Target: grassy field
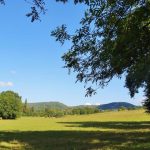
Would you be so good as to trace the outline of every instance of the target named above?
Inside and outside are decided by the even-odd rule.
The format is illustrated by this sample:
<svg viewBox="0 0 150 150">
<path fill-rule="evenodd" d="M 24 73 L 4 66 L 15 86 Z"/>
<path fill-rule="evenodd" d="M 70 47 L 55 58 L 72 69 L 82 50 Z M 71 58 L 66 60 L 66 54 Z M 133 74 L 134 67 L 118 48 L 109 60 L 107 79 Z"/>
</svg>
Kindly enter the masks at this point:
<svg viewBox="0 0 150 150">
<path fill-rule="evenodd" d="M 107 112 L 97 114 L 78 116 L 67 116 L 60 118 L 55 118 L 23 117 L 19 119 L 15 120 L 0 120 L 0 150 L 8 150 L 6 149 L 15 150 L 22 150 L 26 149 L 37 150 L 79 150 L 77 149 L 86 150 L 90 149 L 97 150 L 133 150 L 150 150 L 150 115 L 145 114 L 143 110 L 133 111 L 109 112 Z"/>
</svg>

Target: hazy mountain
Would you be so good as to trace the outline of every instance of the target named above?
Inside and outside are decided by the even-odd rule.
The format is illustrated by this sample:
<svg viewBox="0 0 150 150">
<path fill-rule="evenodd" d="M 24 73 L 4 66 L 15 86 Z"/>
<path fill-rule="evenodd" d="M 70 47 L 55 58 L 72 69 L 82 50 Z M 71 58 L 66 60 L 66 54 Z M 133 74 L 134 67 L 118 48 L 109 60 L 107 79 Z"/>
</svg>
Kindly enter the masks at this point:
<svg viewBox="0 0 150 150">
<path fill-rule="evenodd" d="M 75 106 L 71 106 L 71 108 L 81 108 L 86 107 L 93 108 L 97 108 L 97 105 L 79 105 Z"/>
<path fill-rule="evenodd" d="M 62 103 L 58 102 L 38 102 L 34 103 L 31 103 L 27 104 L 31 107 L 34 107 L 36 109 L 46 109 L 44 108 L 53 109 L 64 109 L 68 108 L 68 106 Z"/>
<path fill-rule="evenodd" d="M 31 107 L 35 107 L 33 108 L 37 110 L 38 109 L 42 110 L 41 109 L 49 108 L 47 109 L 59 109 L 74 108 L 78 108 L 87 107 L 98 108 L 102 110 L 106 110 L 109 109 L 107 110 L 119 109 L 121 107 L 131 108 L 138 107 L 134 105 L 126 102 L 114 102 L 106 104 L 98 105 L 100 106 L 94 105 L 84 105 L 72 106 L 70 107 L 62 103 L 58 102 L 37 102 L 35 103 L 29 103 L 27 104 Z"/>
<path fill-rule="evenodd" d="M 111 102 L 113 103 L 103 104 L 97 107 L 102 110 L 113 109 L 119 109 L 121 107 L 131 108 L 138 107 L 134 105 L 126 102 Z"/>
</svg>

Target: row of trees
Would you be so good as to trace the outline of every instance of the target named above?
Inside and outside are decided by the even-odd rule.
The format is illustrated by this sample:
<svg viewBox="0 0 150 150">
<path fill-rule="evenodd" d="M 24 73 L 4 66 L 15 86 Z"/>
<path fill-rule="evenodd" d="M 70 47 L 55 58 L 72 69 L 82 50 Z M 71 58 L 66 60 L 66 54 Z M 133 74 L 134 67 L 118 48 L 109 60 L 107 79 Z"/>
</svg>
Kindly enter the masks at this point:
<svg viewBox="0 0 150 150">
<path fill-rule="evenodd" d="M 73 108 L 61 109 L 50 109 L 46 107 L 43 110 L 43 108 L 41 109 L 28 106 L 27 101 L 25 101 L 25 103 L 23 105 L 23 116 L 34 116 L 49 117 L 61 117 L 65 115 L 78 115 L 91 114 L 100 112 L 101 111 L 97 108 L 91 107 L 77 107 Z"/>
<path fill-rule="evenodd" d="M 84 107 L 80 108 L 70 108 L 63 110 L 58 110 L 46 109 L 45 112 L 45 116 L 50 117 L 60 117 L 66 115 L 79 115 L 92 114 L 100 112 L 100 110 L 96 108 L 88 107 Z"/>
<path fill-rule="evenodd" d="M 45 107 L 44 109 L 37 109 L 28 105 L 27 100 L 25 100 L 25 103 L 22 103 L 21 96 L 20 96 L 16 93 L 12 91 L 8 91 L 0 93 L 0 117 L 3 119 L 17 119 L 15 118 L 22 116 L 20 115 L 27 116 L 37 116 L 54 117 L 60 117 L 66 115 L 72 115 L 79 114 L 77 115 L 89 114 L 98 113 L 99 111 L 99 109 L 90 107 L 79 107 L 63 109 L 50 109 Z"/>
<path fill-rule="evenodd" d="M 38 109 L 33 107 L 29 107 L 29 104 L 28 106 L 27 101 L 25 101 L 23 108 L 23 116 L 33 116 L 50 117 L 61 117 L 65 115 L 79 115 L 92 114 L 101 112 L 106 111 L 106 112 L 109 111 L 115 111 L 113 110 L 117 111 L 134 110 L 143 108 L 142 106 L 136 107 L 127 107 L 129 108 L 122 106 L 117 109 L 111 109 L 101 110 L 95 107 L 85 106 L 87 107 L 81 106 L 83 107 L 75 107 L 64 109 L 52 109 L 45 107 L 47 108 L 38 108 Z"/>
<path fill-rule="evenodd" d="M 28 104 L 26 99 L 24 104 L 23 102 L 22 104 L 21 96 L 20 96 L 16 93 L 12 91 L 8 91 L 0 93 L 0 117 L 3 119 L 17 119 L 15 118 L 22 116 L 20 115 L 27 116 L 33 116 L 50 117 L 61 117 L 65 115 L 77 115 L 92 114 L 100 112 L 101 110 L 97 109 L 99 108 L 91 107 L 75 107 L 64 109 L 50 109 L 46 107 L 41 109 L 32 107 L 31 108 Z M 122 107 L 117 110 L 119 111 L 125 110 L 128 108 Z"/>
</svg>

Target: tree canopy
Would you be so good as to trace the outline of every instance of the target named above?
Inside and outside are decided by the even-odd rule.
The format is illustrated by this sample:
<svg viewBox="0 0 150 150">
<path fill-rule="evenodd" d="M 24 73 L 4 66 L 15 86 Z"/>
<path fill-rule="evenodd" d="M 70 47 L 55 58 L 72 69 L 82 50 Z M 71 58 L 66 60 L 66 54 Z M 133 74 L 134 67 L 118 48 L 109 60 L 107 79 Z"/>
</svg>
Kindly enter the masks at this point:
<svg viewBox="0 0 150 150">
<path fill-rule="evenodd" d="M 63 55 L 62 58 L 66 63 L 65 67 L 77 73 L 77 81 L 84 82 L 85 84 L 91 82 L 91 86 L 87 87 L 87 96 L 93 94 L 97 91 L 92 88 L 92 84 L 96 83 L 97 87 L 102 87 L 106 86 L 113 77 L 121 78 L 123 74 L 125 77 L 125 85 L 129 90 L 132 98 L 138 92 L 139 88 L 143 88 L 146 98 L 144 105 L 147 109 L 148 112 L 150 112 L 150 0 L 74 0 L 74 4 L 83 3 L 87 5 L 87 9 L 84 14 L 84 16 L 80 22 L 81 28 L 77 29 L 74 33 L 67 33 L 67 27 L 64 25 L 56 28 L 56 30 L 52 31 L 51 34 L 53 36 L 62 44 L 68 39 L 72 44 L 68 52 Z M 24 0 L 32 5 L 30 13 L 27 13 L 27 17 L 31 17 L 32 22 L 40 19 L 40 13 L 46 13 L 45 0 Z M 64 3 L 68 2 L 68 0 L 55 0 L 55 1 Z M 4 0 L 0 0 L 1 3 L 4 3 Z"/>
<path fill-rule="evenodd" d="M 92 0 L 83 2 L 87 2 L 88 8 L 85 13 L 85 14 L 80 23 L 82 28 L 76 30 L 73 35 L 69 35 L 66 30 L 68 29 L 63 25 L 52 32 L 52 36 L 55 36 L 56 40 L 61 42 L 63 44 L 66 40 L 70 40 L 72 44 L 68 52 L 64 54 L 62 58 L 66 64 L 65 68 L 71 69 L 75 72 L 77 72 L 77 81 L 88 83 L 89 82 L 96 83 L 98 87 L 102 87 L 106 86 L 113 77 L 121 78 L 123 74 L 125 77 L 125 85 L 129 90 L 132 98 L 138 92 L 139 88 L 143 88 L 145 93 L 146 98 L 144 106 L 146 107 L 148 112 L 150 112 L 150 1 L 148 0 Z M 91 95 L 95 92 L 95 88 L 94 90 L 91 86 L 87 88 L 87 95 Z"/>
<path fill-rule="evenodd" d="M 21 98 L 18 94 L 13 92 L 14 91 L 8 91 L 0 93 L 0 117 L 2 117 L 4 119 L 15 119 L 21 115 L 22 107 L 22 103 Z"/>
</svg>

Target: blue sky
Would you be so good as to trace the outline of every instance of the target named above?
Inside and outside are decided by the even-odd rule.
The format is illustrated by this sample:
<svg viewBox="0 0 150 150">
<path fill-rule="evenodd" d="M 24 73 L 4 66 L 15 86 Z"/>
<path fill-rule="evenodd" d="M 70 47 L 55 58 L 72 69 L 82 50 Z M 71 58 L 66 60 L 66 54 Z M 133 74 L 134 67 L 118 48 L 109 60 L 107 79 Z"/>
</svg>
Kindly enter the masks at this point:
<svg viewBox="0 0 150 150">
<path fill-rule="evenodd" d="M 99 89 L 97 94 L 89 98 L 85 98 L 85 92 L 84 85 L 80 83 L 75 84 L 75 74 L 68 75 L 68 70 L 63 68 L 64 63 L 61 59 L 62 54 L 69 48 L 70 44 L 68 43 L 62 46 L 53 39 L 50 35 L 50 31 L 54 29 L 58 25 L 64 24 L 68 25 L 70 31 L 74 31 L 79 26 L 79 22 L 83 14 L 85 7 L 80 5 L 74 6 L 71 2 L 65 5 L 51 1 L 47 6 L 48 11 L 45 16 L 41 16 L 41 22 L 31 23 L 29 19 L 25 15 L 29 10 L 30 6 L 22 1 L 10 1 L 6 1 L 6 6 L 0 6 L 0 17 L 1 21 L 0 36 L 0 56 L 0 67 L 1 71 L 0 76 L 0 91 L 11 90 L 18 92 L 22 96 L 23 100 L 27 97 L 28 102 L 51 101 L 59 101 L 64 103 L 68 105 L 77 105 L 81 104 L 90 103 L 94 104 L 98 103 L 102 104 L 114 101 L 124 101 L 139 105 L 143 99 L 143 95 L 142 90 L 132 99 L 130 98 L 128 90 L 124 86 L 124 79 L 121 80 L 117 79 L 113 79 L 107 87 L 103 89 Z"/>
</svg>

